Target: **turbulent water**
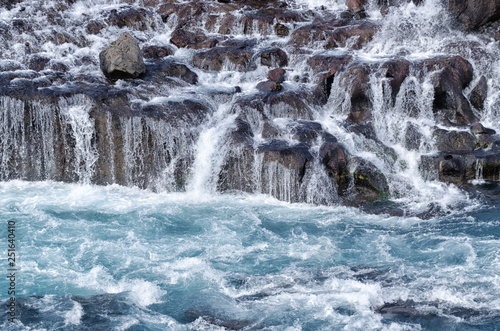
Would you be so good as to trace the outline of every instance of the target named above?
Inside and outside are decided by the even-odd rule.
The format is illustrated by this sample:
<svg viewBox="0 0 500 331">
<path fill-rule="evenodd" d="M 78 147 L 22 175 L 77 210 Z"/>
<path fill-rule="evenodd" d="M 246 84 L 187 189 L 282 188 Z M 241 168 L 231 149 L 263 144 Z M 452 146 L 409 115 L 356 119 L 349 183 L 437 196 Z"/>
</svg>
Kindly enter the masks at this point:
<svg viewBox="0 0 500 331">
<path fill-rule="evenodd" d="M 1 219 L 16 220 L 19 247 L 18 320 L 14 327 L 2 318 L 2 330 L 217 330 L 238 328 L 276 330 L 384 329 L 389 330 L 496 330 L 500 322 L 500 261 L 497 253 L 500 242 L 500 224 L 497 207 L 486 207 L 474 212 L 425 221 L 413 218 L 366 215 L 353 208 L 337 207 L 316 207 L 304 204 L 287 204 L 262 196 L 196 196 L 189 194 L 158 194 L 116 186 L 102 187 L 47 182 L 35 183 L 14 181 L 0 184 Z"/>
<path fill-rule="evenodd" d="M 95 111 L 95 100 L 84 94 L 108 84 L 99 69 L 98 54 L 113 40 L 131 30 L 142 46 L 167 45 L 178 22 L 174 16 L 164 20 L 155 12 L 147 17 L 147 28 L 105 26 L 97 33 L 89 33 L 84 25 L 90 21 L 102 21 L 111 11 L 141 5 L 132 1 L 76 0 L 58 13 L 59 1 L 23 0 L 0 8 L 0 78 L 12 88 L 0 96 L 0 205 L 2 259 L 7 259 L 7 221 L 16 221 L 17 276 L 16 281 L 16 324 L 7 321 L 8 282 L 4 276 L 0 284 L 0 330 L 498 330 L 500 326 L 500 226 L 497 182 L 483 181 L 483 167 L 477 162 L 475 179 L 466 188 L 440 182 L 421 173 L 420 156 L 438 151 L 432 133 L 435 127 L 457 130 L 434 121 L 432 72 L 410 71 L 394 101 L 388 99 L 387 78 L 374 70 L 369 78 L 376 141 L 346 128 L 345 121 L 351 105 L 344 80 L 334 79 L 326 105 L 308 105 L 305 119 L 319 124 L 324 131 L 335 136 L 351 155 L 369 161 L 388 179 L 388 199 L 365 210 L 344 206 L 340 194 L 326 184 L 332 182 L 317 158 L 320 142 L 311 142 L 310 151 L 316 158 L 300 177 L 304 184 L 297 189 L 293 171 L 276 162 L 265 164 L 264 156 L 253 153 L 249 169 L 234 167 L 248 176 L 249 188 L 231 187 L 221 194 L 221 176 L 228 158 L 245 155 L 227 139 L 242 115 L 246 115 L 257 145 L 265 142 L 262 119 L 237 104 L 238 97 L 228 92 L 239 86 L 243 97 L 257 95 L 256 83 L 267 78 L 268 68 L 256 62 L 255 70 L 239 71 L 228 63 L 218 72 L 191 67 L 195 49 L 174 48 L 173 60 L 187 65 L 199 76 L 197 85 L 181 83 L 162 85 L 121 80 L 112 87 L 124 92 L 134 111 L 194 100 L 202 109 L 173 123 L 159 118 Z M 461 31 L 440 0 L 424 0 L 419 6 L 403 1 L 382 17 L 379 1 L 367 1 L 368 19 L 381 25 L 373 39 L 360 49 L 348 46 L 325 50 L 319 42 L 296 54 L 289 43 L 291 36 L 279 38 L 257 27 L 249 33 L 235 22 L 232 38 L 256 40 L 255 53 L 278 45 L 288 52 L 287 76 L 311 77 L 301 81 L 289 79 L 282 84 L 286 92 L 298 92 L 316 87 L 305 55 L 351 56 L 355 62 L 374 67 L 393 58 L 417 61 L 438 56 L 460 55 L 472 64 L 475 76 L 465 91 L 466 97 L 484 76 L 488 91 L 482 112 L 475 110 L 482 124 L 500 133 L 500 48 L 497 41 L 483 35 Z M 290 145 L 298 144 L 290 128 L 297 124 L 283 105 L 262 111 Z M 288 6 L 313 17 L 309 11 L 340 13 L 346 10 L 345 0 L 296 0 Z M 11 90 L 28 82 L 68 97 L 21 99 Z M 410 124 L 421 136 L 420 144 L 411 150 L 405 146 L 405 133 Z M 35 55 L 51 58 L 42 71 L 29 68 Z M 389 157 L 382 145 L 394 148 Z M 298 22 L 296 28 L 311 22 Z"/>
</svg>

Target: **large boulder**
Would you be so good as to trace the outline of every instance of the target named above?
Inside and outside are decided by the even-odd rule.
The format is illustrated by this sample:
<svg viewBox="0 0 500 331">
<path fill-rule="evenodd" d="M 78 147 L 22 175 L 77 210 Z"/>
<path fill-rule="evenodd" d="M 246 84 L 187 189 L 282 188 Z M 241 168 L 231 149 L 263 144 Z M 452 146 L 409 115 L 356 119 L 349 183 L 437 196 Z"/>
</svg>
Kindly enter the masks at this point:
<svg viewBox="0 0 500 331">
<path fill-rule="evenodd" d="M 469 132 L 465 131 L 447 131 L 443 129 L 438 129 L 433 132 L 433 136 L 436 141 L 436 146 L 439 151 L 471 151 L 475 149 L 477 144 L 476 140 Z"/>
<path fill-rule="evenodd" d="M 100 68 L 106 77 L 113 80 L 117 79 L 136 78 L 140 76 L 146 72 L 146 67 L 143 60 L 143 56 L 138 44 L 137 40 L 127 33 L 125 33 L 119 37 L 116 41 L 112 42 L 105 50 L 101 52 L 99 56 L 100 62 Z"/>
<path fill-rule="evenodd" d="M 463 26 L 468 30 L 476 30 L 487 23 L 493 21 L 500 19 L 500 2 L 497 0 L 448 0 L 450 11 Z"/>
</svg>

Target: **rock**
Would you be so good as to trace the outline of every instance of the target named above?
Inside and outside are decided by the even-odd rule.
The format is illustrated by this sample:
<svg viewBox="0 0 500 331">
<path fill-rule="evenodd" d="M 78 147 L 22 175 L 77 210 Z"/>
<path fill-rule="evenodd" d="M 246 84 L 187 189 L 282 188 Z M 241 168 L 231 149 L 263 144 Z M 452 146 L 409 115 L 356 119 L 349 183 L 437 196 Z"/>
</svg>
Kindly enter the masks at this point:
<svg viewBox="0 0 500 331">
<path fill-rule="evenodd" d="M 103 23 L 98 21 L 93 20 L 88 23 L 86 27 L 86 30 L 88 34 L 96 35 L 99 34 L 102 29 L 106 27 L 107 26 Z"/>
<path fill-rule="evenodd" d="M 263 160 L 265 163 L 276 162 L 287 168 L 292 169 L 303 175 L 308 164 L 313 158 L 309 151 L 308 146 L 302 143 L 290 146 L 287 141 L 279 140 L 275 140 L 258 146 L 257 153 L 265 155 Z"/>
<path fill-rule="evenodd" d="M 282 50 L 278 48 L 273 48 L 264 51 L 260 54 L 261 62 L 261 64 L 270 67 L 283 67 L 288 65 L 288 58 L 286 53 Z"/>
<path fill-rule="evenodd" d="M 206 51 L 196 53 L 193 58 L 193 65 L 200 69 L 212 71 L 230 70 L 245 71 L 253 70 L 255 68 L 250 64 L 253 57 L 253 52 L 249 46 L 241 45 L 243 46 L 224 46 L 216 47 Z"/>
<path fill-rule="evenodd" d="M 144 31 L 151 27 L 151 28 L 155 28 L 155 24 L 151 12 L 143 8 L 125 7 L 124 9 L 120 9 L 119 11 L 115 9 L 111 10 L 106 22 L 110 25 L 119 27 L 120 28 L 126 27 L 139 30 Z"/>
<path fill-rule="evenodd" d="M 371 112 L 373 106 L 370 97 L 371 90 L 370 83 L 370 68 L 363 64 L 353 64 L 343 72 L 340 74 L 340 78 L 344 84 L 345 87 L 349 89 L 351 107 L 348 119 L 353 122 L 358 123 L 364 122 L 370 120 L 372 115 Z"/>
<path fill-rule="evenodd" d="M 481 134 L 491 135 L 496 134 L 496 131 L 492 129 L 486 128 L 480 123 L 476 123 L 472 125 L 470 129 L 472 134 L 476 135 Z"/>
<path fill-rule="evenodd" d="M 476 140 L 469 132 L 463 131 L 448 131 L 441 129 L 437 129 L 433 132 L 433 136 L 436 140 L 437 149 L 440 151 L 448 151 L 446 152 L 455 151 L 473 151 L 476 147 Z"/>
<path fill-rule="evenodd" d="M 347 3 L 348 10 L 354 13 L 358 13 L 365 10 L 366 2 L 366 0 L 348 0 Z"/>
<path fill-rule="evenodd" d="M 378 30 L 379 26 L 372 22 L 362 22 L 345 25 L 345 21 L 341 20 L 330 22 L 328 24 L 313 24 L 304 26 L 297 29 L 292 33 L 289 44 L 296 47 L 301 47 L 306 46 L 311 47 L 315 44 L 321 43 L 324 49 L 332 49 L 340 47 L 348 47 L 352 49 L 360 49 L 370 41 Z"/>
<path fill-rule="evenodd" d="M 188 68 L 186 65 L 172 62 L 167 62 L 162 64 L 160 68 L 156 74 L 161 77 L 171 77 L 178 78 L 190 84 L 197 84 L 198 80 L 198 75 Z"/>
<path fill-rule="evenodd" d="M 396 97 L 399 92 L 401 85 L 408 75 L 409 75 L 410 65 L 409 61 L 405 60 L 393 59 L 381 65 L 381 70 L 385 71 L 384 76 L 389 79 L 389 84 L 391 87 L 393 102 L 395 102 Z"/>
<path fill-rule="evenodd" d="M 334 180 L 334 184 L 337 188 L 338 195 L 344 196 L 348 189 L 351 180 L 348 165 L 348 159 L 349 155 L 343 146 L 335 142 L 326 142 L 320 147 L 319 154 L 320 161 L 326 168 L 329 176 Z"/>
<path fill-rule="evenodd" d="M 140 49 L 137 40 L 127 33 L 125 33 L 119 37 L 116 41 L 112 42 L 105 50 L 101 52 L 99 56 L 100 62 L 100 67 L 106 77 L 113 80 L 138 77 L 146 72 L 146 67 L 143 61 L 143 57 Z"/>
<path fill-rule="evenodd" d="M 174 30 L 171 36 L 170 42 L 176 46 L 180 48 L 186 47 L 195 49 L 210 48 L 215 47 L 218 43 L 218 39 L 208 38 L 204 33 L 200 32 L 194 33 L 181 28 Z"/>
<path fill-rule="evenodd" d="M 405 147 L 409 150 L 419 150 L 422 140 L 422 134 L 417 126 L 413 124 L 410 122 L 408 122 L 405 133 Z"/>
<path fill-rule="evenodd" d="M 274 32 L 275 30 L 276 35 L 283 37 L 284 37 L 288 36 L 290 31 L 288 27 L 283 24 L 279 23 L 276 23 L 274 27 Z"/>
<path fill-rule="evenodd" d="M 282 87 L 280 83 L 274 81 L 268 80 L 269 81 L 264 81 L 257 84 L 256 88 L 264 92 L 277 92 L 282 91 L 283 88 Z"/>
<path fill-rule="evenodd" d="M 420 64 L 425 70 L 437 72 L 433 75 L 434 94 L 433 111 L 439 116 L 438 120 L 442 121 L 446 124 L 460 125 L 471 124 L 477 122 L 477 118 L 472 111 L 470 104 L 463 94 L 463 89 L 472 81 L 473 75 L 473 69 L 471 64 L 466 60 L 459 56 L 452 57 L 441 57 L 425 60 Z"/>
<path fill-rule="evenodd" d="M 335 75 L 347 65 L 351 61 L 351 56 L 327 56 L 317 55 L 308 59 L 307 63 L 315 73 L 317 77 L 318 84 L 314 92 L 317 103 L 321 104 L 325 104 L 330 96 L 332 83 Z"/>
<path fill-rule="evenodd" d="M 449 7 L 450 11 L 463 26 L 468 30 L 475 30 L 489 22 L 500 19 L 500 2 L 497 0 L 448 0 Z"/>
<path fill-rule="evenodd" d="M 383 174 L 373 163 L 358 157 L 354 157 L 350 160 L 349 165 L 352 172 L 354 187 L 354 197 L 350 198 L 353 204 L 357 205 L 363 203 L 386 198 L 389 193 L 389 188 L 386 177 Z"/>
<path fill-rule="evenodd" d="M 174 50 L 172 48 L 165 46 L 148 46 L 143 48 L 142 47 L 142 51 L 144 58 L 157 60 L 174 54 Z"/>
<path fill-rule="evenodd" d="M 285 80 L 286 71 L 284 69 L 280 68 L 275 68 L 277 69 L 270 70 L 268 73 L 268 79 L 277 83 L 283 83 Z"/>
<path fill-rule="evenodd" d="M 484 103 L 487 97 L 488 87 L 487 81 L 485 77 L 483 76 L 482 76 L 479 81 L 478 83 L 471 92 L 469 96 L 469 99 L 472 105 L 478 110 L 483 110 L 484 108 Z"/>
<path fill-rule="evenodd" d="M 40 71 L 44 70 L 49 62 L 50 62 L 50 58 L 44 56 L 38 55 L 34 55 L 30 57 L 28 64 L 28 68 L 35 71 Z"/>
</svg>

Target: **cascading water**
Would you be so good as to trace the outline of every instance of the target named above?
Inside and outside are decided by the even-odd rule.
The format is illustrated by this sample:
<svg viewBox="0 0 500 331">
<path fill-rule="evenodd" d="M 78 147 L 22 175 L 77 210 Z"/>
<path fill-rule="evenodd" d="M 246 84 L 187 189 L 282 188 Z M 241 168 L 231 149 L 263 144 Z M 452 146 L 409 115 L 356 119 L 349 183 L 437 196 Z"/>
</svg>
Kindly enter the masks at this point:
<svg viewBox="0 0 500 331">
<path fill-rule="evenodd" d="M 9 321 L 9 312 L 0 314 L 1 330 L 361 330 L 496 330 L 500 322 L 500 264 L 496 253 L 500 245 L 500 226 L 497 215 L 500 171 L 499 133 L 500 97 L 499 6 L 490 1 L 489 20 L 471 29 L 470 6 L 455 14 L 459 1 L 346 1 L 342 0 L 228 1 L 18 0 L 0 3 L 0 164 L 0 219 L 16 223 L 16 321 Z M 99 53 L 124 33 L 130 33 L 143 51 L 147 72 L 138 78 L 109 80 L 101 72 Z M 10 300 L 5 279 L 0 284 L 0 298 L 4 307 Z M 2 231 L 2 256 L 7 257 L 7 232 Z"/>
</svg>

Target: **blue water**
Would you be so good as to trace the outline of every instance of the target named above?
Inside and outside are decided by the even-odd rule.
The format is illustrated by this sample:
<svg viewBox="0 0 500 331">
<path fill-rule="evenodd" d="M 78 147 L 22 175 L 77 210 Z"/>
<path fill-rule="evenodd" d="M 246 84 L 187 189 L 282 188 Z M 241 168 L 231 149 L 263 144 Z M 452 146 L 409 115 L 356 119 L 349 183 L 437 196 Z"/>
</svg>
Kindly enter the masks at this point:
<svg viewBox="0 0 500 331">
<path fill-rule="evenodd" d="M 17 323 L 9 323 L 3 308 L 0 329 L 6 330 L 340 330 L 500 330 L 500 223 L 497 206 L 485 203 L 481 208 L 430 220 L 365 214 L 354 208 L 317 206 L 283 203 L 265 196 L 209 196 L 189 194 L 160 194 L 116 186 L 103 187 L 61 183 L 12 181 L 0 183 L 1 252 L 3 273 L 7 273 L 7 220 L 15 220 L 18 259 L 17 284 Z M 0 298 L 5 306 L 8 298 L 6 277 L 0 283 Z"/>
</svg>

